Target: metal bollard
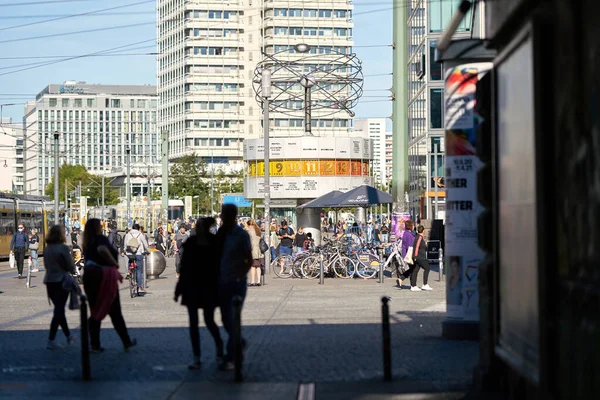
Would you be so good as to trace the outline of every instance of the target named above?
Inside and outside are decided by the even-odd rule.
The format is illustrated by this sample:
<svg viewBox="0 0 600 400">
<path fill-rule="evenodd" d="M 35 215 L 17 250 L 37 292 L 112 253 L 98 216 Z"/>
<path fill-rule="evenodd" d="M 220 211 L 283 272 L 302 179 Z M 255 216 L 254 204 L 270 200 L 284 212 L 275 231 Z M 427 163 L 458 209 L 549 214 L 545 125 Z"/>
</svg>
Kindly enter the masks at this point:
<svg viewBox="0 0 600 400">
<path fill-rule="evenodd" d="M 440 246 L 439 253 L 439 260 L 438 258 L 439 266 L 439 281 L 442 281 L 443 279 L 443 273 L 444 263 L 443 250 Z"/>
<path fill-rule="evenodd" d="M 384 265 L 386 264 L 380 261 L 379 264 L 379 283 L 382 284 L 384 283 Z"/>
<path fill-rule="evenodd" d="M 324 255 L 322 254 L 319 255 L 320 263 L 320 279 L 319 284 L 324 284 L 324 268 L 323 261 Z"/>
<path fill-rule="evenodd" d="M 31 288 L 31 264 L 32 266 L 31 258 L 29 258 L 28 261 L 28 270 L 26 282 L 26 288 Z"/>
<path fill-rule="evenodd" d="M 384 377 L 384 381 L 392 381 L 392 370 L 391 347 L 391 338 L 389 316 L 389 308 L 388 304 L 390 300 L 390 298 L 386 296 L 381 297 L 382 307 L 382 326 L 383 348 L 383 359 Z"/>
<path fill-rule="evenodd" d="M 82 377 L 83 381 L 91 381 L 90 357 L 89 346 L 88 317 L 87 300 L 85 296 L 81 294 L 80 299 L 80 313 L 81 335 Z"/>
<path fill-rule="evenodd" d="M 242 301 L 241 297 L 237 296 L 233 298 L 232 306 L 233 308 L 233 334 L 234 356 L 234 378 L 235 382 L 243 382 L 242 370 L 243 356 L 243 351 L 241 327 L 241 321 Z"/>
</svg>

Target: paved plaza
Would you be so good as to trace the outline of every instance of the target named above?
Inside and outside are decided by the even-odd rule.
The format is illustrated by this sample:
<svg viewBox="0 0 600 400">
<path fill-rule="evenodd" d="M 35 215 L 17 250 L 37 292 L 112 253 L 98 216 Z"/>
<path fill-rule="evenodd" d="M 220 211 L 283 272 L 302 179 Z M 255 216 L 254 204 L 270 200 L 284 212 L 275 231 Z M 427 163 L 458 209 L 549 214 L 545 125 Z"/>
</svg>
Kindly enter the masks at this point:
<svg viewBox="0 0 600 400">
<path fill-rule="evenodd" d="M 301 394 L 316 390 L 318 399 L 462 398 L 471 381 L 478 354 L 478 343 L 449 341 L 441 339 L 441 324 L 445 309 L 444 282 L 438 282 L 438 272 L 431 272 L 430 279 L 433 292 L 413 292 L 397 289 L 394 280 L 389 278 L 382 284 L 374 280 L 358 280 L 326 279 L 324 286 L 313 280 L 266 278 L 266 286 L 249 288 L 243 315 L 243 333 L 248 342 L 243 384 L 232 384 L 232 373 L 216 371 L 214 346 L 206 329 L 201 329 L 203 367 L 200 371 L 188 371 L 187 364 L 191 359 L 191 346 L 188 338 L 186 309 L 172 300 L 176 276 L 172 258 L 161 279 L 151 281 L 146 296 L 130 299 L 126 283 L 120 289 L 123 312 L 131 336 L 138 339 L 138 346 L 126 354 L 108 318 L 103 322 L 102 345 L 107 349 L 104 354 L 91 354 L 92 383 L 81 382 L 80 345 L 53 352 L 45 349 L 52 309 L 48 303 L 42 272 L 34 274 L 31 289 L 25 289 L 25 280 L 16 280 L 16 269 L 11 270 L 6 262 L 0 263 L 0 398 L 110 398 L 183 399 L 187 398 L 296 399 L 300 390 Z M 382 368 L 381 296 L 391 296 L 390 305 L 394 382 L 384 384 Z M 79 311 L 67 311 L 68 324 L 79 336 Z M 65 341 L 60 330 L 57 339 Z"/>
</svg>

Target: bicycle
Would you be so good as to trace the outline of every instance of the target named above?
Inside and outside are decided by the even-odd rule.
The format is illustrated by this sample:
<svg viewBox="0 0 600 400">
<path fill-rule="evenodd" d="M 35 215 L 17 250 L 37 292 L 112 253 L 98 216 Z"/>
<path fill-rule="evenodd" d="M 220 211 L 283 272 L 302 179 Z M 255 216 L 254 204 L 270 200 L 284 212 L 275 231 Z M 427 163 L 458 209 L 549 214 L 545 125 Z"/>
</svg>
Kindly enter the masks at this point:
<svg viewBox="0 0 600 400">
<path fill-rule="evenodd" d="M 398 263 L 399 269 L 403 272 L 409 268 L 404 261 L 401 255 L 401 240 L 384 247 L 391 247 L 391 252 L 385 259 L 378 256 L 376 252 L 377 246 L 372 245 L 365 248 L 358 252 L 354 252 L 353 255 L 356 259 L 357 263 L 357 276 L 358 276 L 364 279 L 370 279 L 376 277 L 379 273 L 383 271 L 392 263 Z"/>
<path fill-rule="evenodd" d="M 331 273 L 335 276 L 346 279 L 353 277 L 356 271 L 356 265 L 352 259 L 342 254 L 340 249 L 331 245 L 327 245 L 322 247 L 318 247 L 315 252 L 318 253 L 307 256 L 301 265 L 301 271 L 303 276 L 308 279 L 316 279 L 321 277 L 321 262 L 323 262 L 323 274 Z"/>
<path fill-rule="evenodd" d="M 128 274 L 130 286 L 130 293 L 131 299 L 140 295 L 140 288 L 142 288 L 143 282 L 141 284 L 137 282 L 137 270 L 139 267 L 136 261 L 136 255 L 127 255 L 128 259 L 128 268 L 129 274 Z"/>
<path fill-rule="evenodd" d="M 308 251 L 303 251 L 305 252 L 296 253 L 292 255 L 284 254 L 277 256 L 271 263 L 271 269 L 279 278 L 286 279 L 292 277 L 298 278 L 302 278 L 301 268 L 301 264 L 304 259 L 312 252 Z"/>
</svg>

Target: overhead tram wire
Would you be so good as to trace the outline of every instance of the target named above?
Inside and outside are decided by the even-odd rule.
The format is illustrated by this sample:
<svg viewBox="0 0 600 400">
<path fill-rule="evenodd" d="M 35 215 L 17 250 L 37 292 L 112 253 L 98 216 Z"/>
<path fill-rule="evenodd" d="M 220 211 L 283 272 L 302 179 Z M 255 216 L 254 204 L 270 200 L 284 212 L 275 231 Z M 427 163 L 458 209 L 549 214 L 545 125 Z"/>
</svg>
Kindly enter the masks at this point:
<svg viewBox="0 0 600 400">
<path fill-rule="evenodd" d="M 56 18 L 69 17 L 73 14 L 46 14 L 44 15 L 20 15 L 4 16 L 0 16 L 0 20 L 8 20 L 31 19 Z M 133 14 L 137 15 L 146 14 L 151 15 L 155 15 L 157 11 L 130 11 L 128 12 L 106 12 L 94 14 L 86 15 L 79 15 L 82 17 L 93 17 L 112 16 L 133 15 Z"/>
<path fill-rule="evenodd" d="M 143 4 L 150 3 L 154 3 L 156 0 L 145 0 L 143 1 L 139 1 L 134 3 L 130 3 L 118 6 L 95 10 L 81 13 L 68 15 L 66 16 L 56 17 L 40 21 L 0 28 L 0 31 L 2 31 L 35 25 L 67 19 L 83 16 L 86 16 L 108 11 L 125 8 L 132 7 Z"/>
<path fill-rule="evenodd" d="M 68 3 L 82 2 L 86 2 L 105 1 L 103 0 L 47 0 L 45 1 L 25 2 L 0 4 L 0 7 L 13 7 L 28 6 L 30 5 L 35 6 L 45 4 L 49 4 L 49 5 L 53 4 Z"/>
</svg>

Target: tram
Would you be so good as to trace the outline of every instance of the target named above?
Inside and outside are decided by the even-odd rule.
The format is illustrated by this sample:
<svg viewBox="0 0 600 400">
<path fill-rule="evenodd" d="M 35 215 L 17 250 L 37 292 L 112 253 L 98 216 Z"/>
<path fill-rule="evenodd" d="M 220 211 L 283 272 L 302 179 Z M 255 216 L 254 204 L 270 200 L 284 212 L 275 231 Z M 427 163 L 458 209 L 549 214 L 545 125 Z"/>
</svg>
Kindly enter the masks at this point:
<svg viewBox="0 0 600 400">
<path fill-rule="evenodd" d="M 21 195 L 0 193 L 0 258 L 8 258 L 10 251 L 10 243 L 13 235 L 16 231 L 18 224 L 22 223 L 27 233 L 30 233 L 33 228 L 37 228 L 40 239 L 39 253 L 42 254 L 45 243 L 44 238 L 54 220 L 54 202 L 50 201 L 48 197 L 42 196 Z M 59 220 L 64 224 L 65 212 L 64 205 L 62 202 L 59 207 Z"/>
</svg>

